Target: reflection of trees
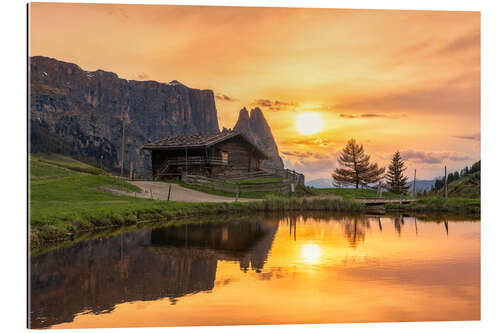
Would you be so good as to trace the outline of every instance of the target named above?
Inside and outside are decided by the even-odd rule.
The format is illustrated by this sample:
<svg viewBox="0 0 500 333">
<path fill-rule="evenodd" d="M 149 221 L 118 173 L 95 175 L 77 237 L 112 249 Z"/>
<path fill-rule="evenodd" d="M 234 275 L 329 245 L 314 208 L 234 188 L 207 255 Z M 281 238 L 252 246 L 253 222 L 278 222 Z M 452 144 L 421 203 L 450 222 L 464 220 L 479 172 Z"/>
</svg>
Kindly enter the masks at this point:
<svg viewBox="0 0 500 333">
<path fill-rule="evenodd" d="M 356 217 L 352 218 L 344 218 L 342 222 L 344 230 L 344 235 L 347 240 L 352 248 L 356 248 L 359 242 L 363 242 L 365 238 L 366 229 L 370 229 L 370 222 L 368 218 L 362 217 Z"/>
<path fill-rule="evenodd" d="M 394 225 L 395 229 L 399 236 L 401 235 L 401 225 L 404 224 L 404 221 L 402 216 L 396 216 L 398 217 L 394 217 Z"/>
<path fill-rule="evenodd" d="M 39 328 L 73 320 L 75 314 L 84 312 L 101 313 L 113 311 L 115 304 L 139 300 L 144 301 L 169 298 L 172 304 L 185 295 L 213 289 L 216 275 L 218 260 L 239 261 L 243 270 L 252 269 L 258 271 L 262 269 L 272 244 L 277 227 L 259 222 L 243 221 L 241 222 L 193 225 L 143 230 L 123 234 L 105 239 L 95 239 L 79 243 L 69 247 L 57 249 L 35 258 L 31 262 L 31 328 Z"/>
</svg>

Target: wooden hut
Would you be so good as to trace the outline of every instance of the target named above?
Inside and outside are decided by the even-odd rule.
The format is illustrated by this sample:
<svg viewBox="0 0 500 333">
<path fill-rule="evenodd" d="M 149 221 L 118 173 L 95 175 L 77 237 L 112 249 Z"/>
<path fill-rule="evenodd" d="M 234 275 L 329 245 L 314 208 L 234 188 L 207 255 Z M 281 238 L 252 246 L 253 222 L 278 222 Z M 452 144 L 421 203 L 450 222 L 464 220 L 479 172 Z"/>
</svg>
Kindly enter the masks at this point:
<svg viewBox="0 0 500 333">
<path fill-rule="evenodd" d="M 179 178 L 182 174 L 199 175 L 209 177 L 228 175 L 243 175 L 260 170 L 260 161 L 268 158 L 264 153 L 242 134 L 234 131 L 226 130 L 220 133 L 210 134 L 192 134 L 174 135 L 152 143 L 144 145 L 141 149 L 152 150 L 152 176 L 154 180 L 165 178 Z"/>
</svg>

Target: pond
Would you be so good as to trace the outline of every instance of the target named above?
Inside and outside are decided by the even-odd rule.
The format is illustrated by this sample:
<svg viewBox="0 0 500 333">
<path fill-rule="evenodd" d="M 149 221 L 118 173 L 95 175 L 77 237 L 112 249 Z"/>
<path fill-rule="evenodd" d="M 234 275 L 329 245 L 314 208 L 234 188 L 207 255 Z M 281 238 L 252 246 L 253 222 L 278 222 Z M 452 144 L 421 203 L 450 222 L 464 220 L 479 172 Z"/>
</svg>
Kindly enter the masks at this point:
<svg viewBox="0 0 500 333">
<path fill-rule="evenodd" d="M 69 328 L 300 323 L 378 322 L 383 321 L 480 320 L 480 222 L 468 220 L 441 220 L 425 221 L 416 217 L 313 215 L 257 216 L 250 218 L 236 218 L 227 222 L 201 224 L 197 221 L 180 226 L 159 227 L 128 232 L 109 237 L 96 238 L 53 250 L 31 259 L 31 279 L 30 319 L 32 328 Z"/>
</svg>

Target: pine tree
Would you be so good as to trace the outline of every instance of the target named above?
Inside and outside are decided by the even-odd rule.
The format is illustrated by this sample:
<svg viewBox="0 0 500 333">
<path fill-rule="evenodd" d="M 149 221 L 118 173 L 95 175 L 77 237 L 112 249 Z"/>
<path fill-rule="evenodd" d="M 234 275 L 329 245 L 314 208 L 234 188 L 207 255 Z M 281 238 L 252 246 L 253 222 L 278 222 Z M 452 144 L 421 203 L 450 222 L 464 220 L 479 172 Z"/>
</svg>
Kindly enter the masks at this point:
<svg viewBox="0 0 500 333">
<path fill-rule="evenodd" d="M 388 171 L 385 177 L 390 191 L 397 194 L 406 194 L 409 188 L 408 181 L 408 177 L 404 176 L 404 172 L 406 168 L 399 152 L 397 152 L 394 154 L 388 169 Z"/>
<path fill-rule="evenodd" d="M 386 168 L 379 168 L 377 163 L 370 163 L 370 155 L 365 155 L 363 145 L 358 145 L 354 139 L 350 139 L 337 158 L 340 165 L 344 167 L 335 169 L 332 175 L 334 181 L 347 184 L 354 184 L 356 188 L 377 182 L 382 179 Z"/>
</svg>

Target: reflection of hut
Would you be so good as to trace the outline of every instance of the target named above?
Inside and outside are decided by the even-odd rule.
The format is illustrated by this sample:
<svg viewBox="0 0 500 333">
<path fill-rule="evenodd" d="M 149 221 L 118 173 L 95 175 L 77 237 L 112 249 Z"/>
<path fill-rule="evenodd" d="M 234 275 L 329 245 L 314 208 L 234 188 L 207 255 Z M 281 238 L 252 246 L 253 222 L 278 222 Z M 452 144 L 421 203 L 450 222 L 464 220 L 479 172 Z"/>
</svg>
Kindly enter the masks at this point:
<svg viewBox="0 0 500 333">
<path fill-rule="evenodd" d="M 218 260 L 240 261 L 240 266 L 245 267 L 250 261 L 253 269 L 260 269 L 265 261 L 277 227 L 258 222 L 240 222 L 182 226 L 132 232 L 105 239 L 94 239 L 49 252 L 32 259 L 30 281 L 31 289 L 30 328 L 41 328 L 73 320 L 76 314 L 86 311 L 97 313 L 108 312 L 117 304 L 139 300 L 146 301 L 169 297 L 174 304 L 176 299 L 185 295 L 213 289 L 216 276 Z"/>
<path fill-rule="evenodd" d="M 243 135 L 237 132 L 228 130 L 213 134 L 195 134 L 175 135 L 143 146 L 143 149 L 152 151 L 152 179 L 171 178 L 179 177 L 183 174 L 200 175 L 209 177 L 228 174 L 242 174 L 260 170 L 260 161 L 269 158 L 262 151 Z"/>
<path fill-rule="evenodd" d="M 250 221 L 245 220 L 227 223 L 208 224 L 196 225 L 186 225 L 178 227 L 159 228 L 152 231 L 151 238 L 151 244 L 155 247 L 157 251 L 166 252 L 183 250 L 188 251 L 194 256 L 208 256 L 216 258 L 218 260 L 239 261 L 242 270 L 247 271 L 250 266 L 255 270 L 259 271 L 263 266 L 267 258 L 267 254 L 271 247 L 277 227 L 276 224 L 271 225 L 260 222 Z"/>
</svg>

